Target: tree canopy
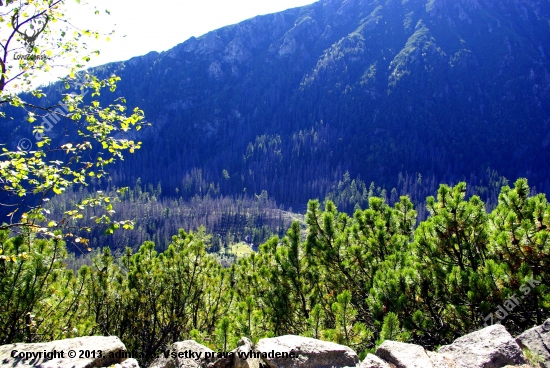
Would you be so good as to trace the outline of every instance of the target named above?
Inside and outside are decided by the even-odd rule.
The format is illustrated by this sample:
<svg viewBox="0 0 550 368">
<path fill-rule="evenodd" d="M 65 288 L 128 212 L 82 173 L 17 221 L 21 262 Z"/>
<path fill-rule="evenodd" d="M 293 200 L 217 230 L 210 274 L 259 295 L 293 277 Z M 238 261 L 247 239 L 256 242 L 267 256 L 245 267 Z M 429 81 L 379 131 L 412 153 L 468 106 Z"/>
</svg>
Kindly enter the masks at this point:
<svg viewBox="0 0 550 368">
<path fill-rule="evenodd" d="M 550 316 L 550 300 L 548 291 L 550 207 L 543 195 L 530 195 L 526 180 L 520 179 L 511 187 L 503 187 L 497 208 L 488 214 L 482 201 L 476 197 L 466 198 L 464 182 L 452 187 L 441 185 L 436 197 L 427 198 L 430 216 L 417 226 L 414 206 L 406 195 L 391 207 L 380 197 L 370 197 L 367 209 L 357 209 L 353 216 L 340 212 L 332 202 L 310 201 L 305 223 L 294 222 L 283 237 L 274 237 L 232 264 L 223 266 L 212 249 L 212 237 L 202 228 L 196 231 L 179 230 L 163 253 L 157 250 L 158 244 L 146 240 L 136 252 L 130 248 L 116 254 L 108 248 L 96 252 L 91 264 L 83 266 L 75 273 L 63 265 L 64 246 L 58 239 L 38 240 L 24 234 L 10 239 L 6 230 L 0 232 L 0 306 L 0 342 L 33 341 L 92 334 L 118 335 L 129 350 L 139 355 L 140 363 L 148 363 L 173 342 L 192 339 L 219 351 L 231 350 L 242 335 L 255 341 L 264 337 L 292 334 L 314 337 L 347 345 L 364 355 L 387 339 L 416 343 L 432 349 L 488 324 L 503 323 L 512 334 L 519 333 Z M 34 316 L 30 325 L 24 323 L 27 313 Z"/>
<path fill-rule="evenodd" d="M 131 138 L 131 131 L 139 130 L 145 123 L 143 112 L 137 107 L 128 111 L 123 97 L 116 97 L 109 105 L 101 106 L 99 99 L 101 94 L 114 91 L 120 78 L 115 75 L 99 77 L 85 66 L 98 51 L 89 49 L 86 39 L 106 36 L 98 32 L 79 28 L 67 17 L 67 0 L 34 0 L 22 1 L 8 0 L 0 4 L 1 49 L 0 54 L 0 118 L 5 125 L 13 123 L 20 132 L 27 132 L 14 149 L 12 142 L 2 142 L 0 157 L 0 206 L 10 219 L 0 227 L 17 231 L 26 228 L 44 235 L 54 236 L 54 230 L 62 230 L 63 234 L 70 236 L 84 208 L 101 206 L 106 211 L 94 221 L 110 223 L 113 198 L 99 192 L 83 200 L 66 210 L 62 219 L 52 220 L 43 205 L 54 195 L 61 194 L 74 185 L 87 185 L 90 179 L 105 176 L 107 166 L 123 158 L 125 153 L 133 153 L 142 143 Z M 58 102 L 51 103 L 53 96 L 47 96 L 32 83 L 35 78 L 48 72 L 56 62 L 67 63 L 67 76 L 58 81 L 60 90 Z M 131 221 L 111 222 L 110 232 L 119 227 L 132 227 Z"/>
</svg>

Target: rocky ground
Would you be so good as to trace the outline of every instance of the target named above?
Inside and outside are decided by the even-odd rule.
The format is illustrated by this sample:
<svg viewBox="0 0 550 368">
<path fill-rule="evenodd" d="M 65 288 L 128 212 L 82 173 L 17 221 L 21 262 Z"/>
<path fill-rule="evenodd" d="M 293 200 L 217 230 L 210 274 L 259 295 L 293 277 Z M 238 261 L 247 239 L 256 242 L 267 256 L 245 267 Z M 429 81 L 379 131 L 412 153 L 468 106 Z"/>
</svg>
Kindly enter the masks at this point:
<svg viewBox="0 0 550 368">
<path fill-rule="evenodd" d="M 262 339 L 255 345 L 245 336 L 240 340 L 237 348 L 225 354 L 216 352 L 192 340 L 175 342 L 147 368 L 347 368 L 531 368 L 550 368 L 550 318 L 543 324 L 528 330 L 515 338 L 500 324 L 487 327 L 456 339 L 452 344 L 440 347 L 437 352 L 427 351 L 419 345 L 387 340 L 361 362 L 353 350 L 345 346 L 305 337 L 290 335 Z M 7 367 L 79 368 L 96 367 L 139 368 L 138 361 L 128 355 L 123 343 L 116 337 L 89 336 L 43 343 L 24 344 L 20 343 L 0 346 L 0 368 Z"/>
</svg>

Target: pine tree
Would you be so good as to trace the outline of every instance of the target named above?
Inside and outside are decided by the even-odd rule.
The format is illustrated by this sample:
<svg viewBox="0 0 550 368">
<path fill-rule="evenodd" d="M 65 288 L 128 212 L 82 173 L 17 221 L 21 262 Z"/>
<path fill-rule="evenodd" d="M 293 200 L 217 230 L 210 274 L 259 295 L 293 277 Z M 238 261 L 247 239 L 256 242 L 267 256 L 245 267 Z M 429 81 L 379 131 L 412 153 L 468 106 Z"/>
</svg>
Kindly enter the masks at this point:
<svg viewBox="0 0 550 368">
<path fill-rule="evenodd" d="M 502 280 L 503 287 L 501 291 L 504 299 L 514 295 L 523 299 L 509 314 L 507 326 L 513 331 L 521 331 L 534 324 L 541 324 L 550 309 L 550 300 L 548 296 L 550 260 L 550 208 L 544 194 L 529 196 L 530 190 L 526 179 L 518 179 L 515 183 L 513 189 L 507 186 L 502 188 L 498 205 L 490 216 L 493 245 L 496 259 L 502 266 L 507 277 Z"/>
</svg>

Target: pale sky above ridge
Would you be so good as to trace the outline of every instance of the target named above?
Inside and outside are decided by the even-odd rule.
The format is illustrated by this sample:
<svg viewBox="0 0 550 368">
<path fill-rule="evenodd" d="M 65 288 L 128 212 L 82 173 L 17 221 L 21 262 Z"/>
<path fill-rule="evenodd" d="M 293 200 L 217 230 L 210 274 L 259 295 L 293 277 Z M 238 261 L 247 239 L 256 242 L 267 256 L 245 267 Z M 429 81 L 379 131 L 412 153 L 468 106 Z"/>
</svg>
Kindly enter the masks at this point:
<svg viewBox="0 0 550 368">
<path fill-rule="evenodd" d="M 92 58 L 91 67 L 111 62 L 125 60 L 154 51 L 161 52 L 171 48 L 193 36 L 198 37 L 210 31 L 251 18 L 258 15 L 273 13 L 313 3 L 314 0 L 159 0 L 152 1 L 136 0 L 88 0 L 88 7 L 76 4 L 75 0 L 67 0 L 68 8 L 66 15 L 71 18 L 73 24 L 83 29 L 99 30 L 106 33 L 114 29 L 115 33 L 107 43 L 104 39 L 91 46 L 101 51 L 101 56 Z M 67 74 L 61 70 L 54 70 L 48 79 Z M 101 13 L 95 16 L 89 7 L 95 7 Z M 105 9 L 109 9 L 110 15 L 105 13 Z"/>
</svg>

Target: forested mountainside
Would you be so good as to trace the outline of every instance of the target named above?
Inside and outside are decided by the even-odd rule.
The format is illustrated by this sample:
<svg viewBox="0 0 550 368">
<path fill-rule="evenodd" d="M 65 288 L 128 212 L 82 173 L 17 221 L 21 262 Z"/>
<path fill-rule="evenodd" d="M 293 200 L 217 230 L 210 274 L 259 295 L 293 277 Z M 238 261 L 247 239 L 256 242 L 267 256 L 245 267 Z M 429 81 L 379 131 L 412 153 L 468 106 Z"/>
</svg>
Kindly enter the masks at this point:
<svg viewBox="0 0 550 368">
<path fill-rule="evenodd" d="M 163 195 L 160 183 L 155 189 L 152 185 L 142 186 L 139 179 L 136 184 L 120 195 L 120 201 L 112 201 L 110 217 L 114 220 L 132 219 L 135 224 L 134 228 L 123 231 L 115 231 L 106 224 L 97 224 L 95 220 L 102 215 L 101 209 L 87 207 L 80 225 L 88 227 L 89 231 L 83 230 L 78 233 L 87 239 L 86 245 L 72 242 L 68 244 L 68 250 L 80 255 L 85 252 L 87 247 L 100 248 L 107 246 L 114 251 L 122 251 L 129 246 L 136 249 L 147 240 L 155 242 L 158 250 L 166 250 L 173 237 L 181 229 L 196 230 L 202 228 L 211 238 L 209 252 L 223 252 L 235 244 L 244 243 L 254 250 L 260 245 L 273 236 L 283 237 L 293 221 L 303 222 L 303 216 L 282 209 L 264 192 L 252 198 L 243 194 L 229 197 L 213 193 L 203 196 L 195 196 L 188 200 Z M 94 183 L 88 188 L 83 188 L 53 198 L 45 208 L 55 218 L 63 218 L 66 211 L 104 186 L 100 183 Z M 115 189 L 107 186 L 106 193 L 112 198 L 115 194 Z M 105 231 L 110 235 L 105 237 Z"/>
<path fill-rule="evenodd" d="M 475 175 L 482 177 L 489 166 L 511 180 L 524 175 L 540 192 L 550 187 L 547 165 L 550 158 L 550 34 L 550 3 L 542 1 L 335 1 L 320 1 L 312 5 L 256 18 L 211 32 L 197 39 L 191 39 L 164 53 L 148 55 L 105 67 L 123 77 L 117 93 L 128 98 L 129 105 L 143 108 L 153 127 L 142 136 L 144 149 L 124 164 L 115 175 L 116 181 L 161 182 L 170 191 L 181 185 L 182 176 L 193 167 L 201 168 L 206 180 L 219 183 L 222 193 L 259 193 L 264 190 L 284 204 L 304 204 L 309 198 L 322 197 L 345 172 L 390 189 L 397 185 L 399 172 L 434 177 L 436 182 L 455 181 Z"/>
<path fill-rule="evenodd" d="M 550 5 L 547 1 L 445 0 L 374 1 L 370 0 L 323 0 L 311 5 L 258 17 L 187 40 L 166 52 L 149 54 L 97 68 L 97 74 L 116 72 L 122 78 L 114 96 L 125 96 L 129 107 L 140 106 L 152 126 L 137 133 L 144 147 L 112 170 L 113 186 L 133 185 L 139 177 L 144 185 L 161 183 L 164 195 L 187 198 L 203 194 L 185 186 L 185 176 L 195 170 L 222 195 L 260 194 L 264 191 L 283 206 L 304 206 L 309 198 L 324 198 L 346 174 L 386 189 L 388 194 L 406 177 L 413 184 L 420 175 L 436 185 L 415 197 L 409 189 L 396 194 L 412 194 L 416 204 L 424 201 L 426 195 L 435 193 L 438 184 L 466 180 L 472 187 L 485 186 L 492 170 L 511 180 L 526 176 L 535 192 L 549 192 L 550 184 L 547 164 L 550 158 Z M 7 126 L 13 142 L 32 136 L 30 126 L 22 126 L 16 119 Z M 66 124 L 58 123 L 49 134 L 62 140 L 67 133 Z M 52 101 L 57 101 L 60 84 L 44 89 Z"/>
</svg>

